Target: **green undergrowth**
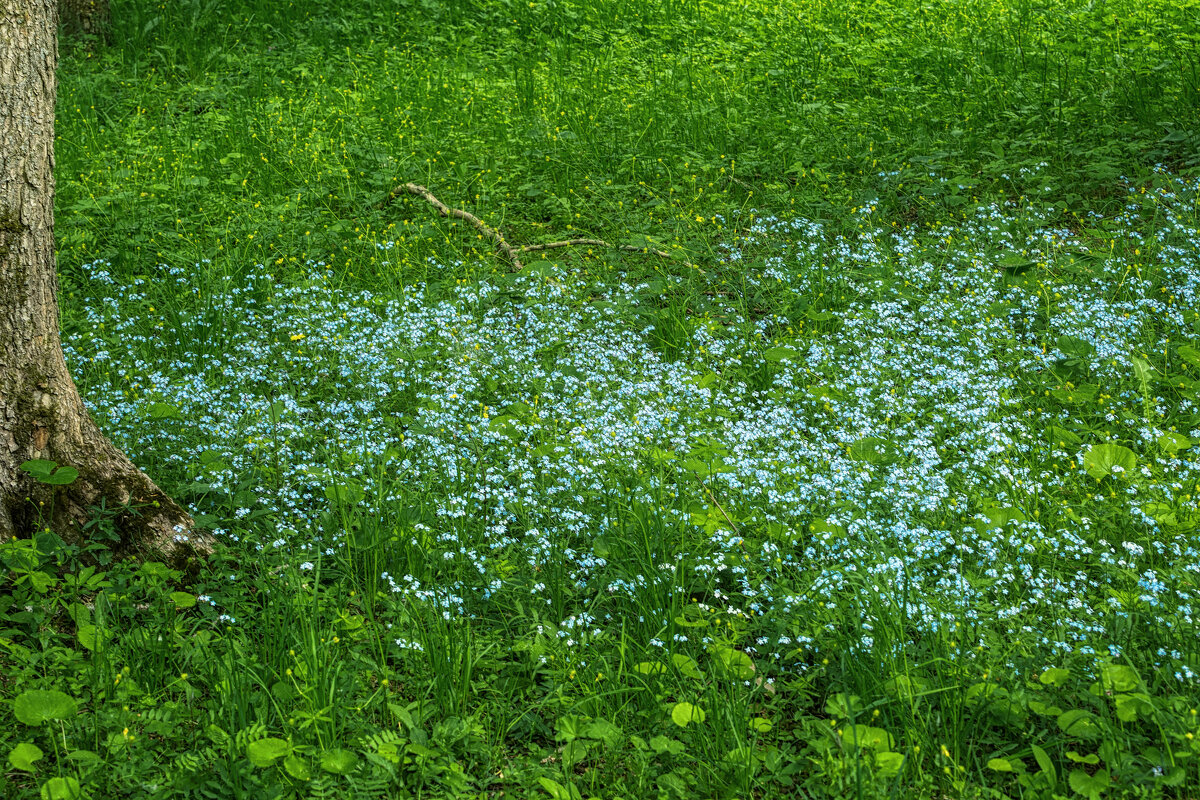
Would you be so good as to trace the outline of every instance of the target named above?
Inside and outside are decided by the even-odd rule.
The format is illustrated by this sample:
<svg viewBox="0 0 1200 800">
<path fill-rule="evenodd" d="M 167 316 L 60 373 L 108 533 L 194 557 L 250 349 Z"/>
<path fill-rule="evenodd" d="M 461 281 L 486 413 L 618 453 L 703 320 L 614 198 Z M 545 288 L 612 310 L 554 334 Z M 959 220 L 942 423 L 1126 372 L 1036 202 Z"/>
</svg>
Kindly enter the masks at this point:
<svg viewBox="0 0 1200 800">
<path fill-rule="evenodd" d="M 124 507 L 96 506 L 82 549 L 46 529 L 0 546 L 0 796 L 18 798 L 772 798 L 777 797 L 1188 798 L 1200 783 L 1200 652 L 1195 605 L 1200 599 L 1200 251 L 1197 3 L 557 2 L 211 2 L 116 3 L 110 46 L 63 45 L 58 113 L 57 222 L 65 355 L 92 414 L 112 439 L 218 537 L 218 552 L 192 582 L 160 564 L 113 558 Z M 392 187 L 410 180 L 483 219 L 516 246 L 586 236 L 635 250 L 589 245 L 532 253 L 518 274 L 480 231 L 409 194 L 382 204 Z M 27 462 L 31 481 L 70 484 L 73 465 Z"/>
</svg>

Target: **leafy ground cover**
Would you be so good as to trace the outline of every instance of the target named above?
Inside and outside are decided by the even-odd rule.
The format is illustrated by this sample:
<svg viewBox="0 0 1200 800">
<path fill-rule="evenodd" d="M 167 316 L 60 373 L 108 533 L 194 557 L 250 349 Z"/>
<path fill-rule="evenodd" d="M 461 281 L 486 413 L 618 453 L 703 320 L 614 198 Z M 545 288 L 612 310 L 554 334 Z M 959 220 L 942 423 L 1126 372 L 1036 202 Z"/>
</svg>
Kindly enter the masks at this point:
<svg viewBox="0 0 1200 800">
<path fill-rule="evenodd" d="M 65 53 L 59 111 L 59 235 L 67 359 L 93 412 L 116 441 L 221 537 L 221 551 L 193 583 L 157 564 L 113 562 L 104 544 L 121 509 L 97 508 L 90 551 L 67 548 L 50 532 L 4 545 L 0 629 L 7 790 L 15 797 L 776 797 L 1189 797 L 1200 779 L 1197 601 L 1200 476 L 1200 185 L 1195 176 L 1196 8 L 1187 4 L 1007 5 L 967 4 L 486 3 L 283 7 L 274 4 L 117 6 L 114 46 Z M 378 208 L 389 188 L 416 179 L 524 243 L 584 235 L 670 252 L 670 258 L 585 247 L 548 252 L 516 274 L 471 227 L 442 220 L 416 197 Z"/>
</svg>

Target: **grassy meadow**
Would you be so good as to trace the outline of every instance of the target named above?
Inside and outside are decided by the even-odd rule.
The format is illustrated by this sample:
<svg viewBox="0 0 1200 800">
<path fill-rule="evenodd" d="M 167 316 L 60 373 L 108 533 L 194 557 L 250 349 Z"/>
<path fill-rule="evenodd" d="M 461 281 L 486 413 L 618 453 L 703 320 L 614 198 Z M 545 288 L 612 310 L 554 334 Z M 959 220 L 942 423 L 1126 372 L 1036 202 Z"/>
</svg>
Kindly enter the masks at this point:
<svg viewBox="0 0 1200 800">
<path fill-rule="evenodd" d="M 1200 790 L 1200 192 L 1200 3 L 1195 0 L 785 0 L 444 0 L 280 3 L 263 0 L 113 1 L 112 43 L 62 42 L 56 152 L 60 302 L 67 360 L 96 421 L 218 540 L 220 550 L 193 580 L 160 565 L 112 558 L 116 508 L 96 507 L 88 548 L 66 546 L 52 531 L 0 545 L 0 798 L 663 798 L 1197 798 Z M 411 181 L 521 246 L 581 237 L 609 242 L 529 252 L 518 272 L 483 232 L 393 188 Z"/>
</svg>

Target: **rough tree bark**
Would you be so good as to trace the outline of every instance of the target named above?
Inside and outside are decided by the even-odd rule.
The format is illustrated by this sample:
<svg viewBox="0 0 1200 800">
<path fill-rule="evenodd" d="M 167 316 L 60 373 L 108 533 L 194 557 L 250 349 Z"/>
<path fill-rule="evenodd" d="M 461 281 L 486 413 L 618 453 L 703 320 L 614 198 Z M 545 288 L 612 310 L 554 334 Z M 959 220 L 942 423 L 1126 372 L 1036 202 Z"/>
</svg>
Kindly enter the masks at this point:
<svg viewBox="0 0 1200 800">
<path fill-rule="evenodd" d="M 0 541 L 47 527 L 68 541 L 81 542 L 90 507 L 104 500 L 107 507 L 127 509 L 115 519 L 121 538 L 118 551 L 185 566 L 190 556 L 206 555 L 212 539 L 195 528 L 189 515 L 131 463 L 100 431 L 85 408 L 65 364 L 60 344 L 53 230 L 55 72 L 57 59 L 56 0 L 0 0 Z M 37 458 L 78 469 L 79 477 L 68 486 L 51 486 L 34 480 L 19 468 L 22 463 Z"/>
<path fill-rule="evenodd" d="M 107 41 L 110 28 L 110 7 L 109 0 L 59 0 L 58 4 L 61 24 L 65 33 L 72 36 L 93 36 L 102 41 Z"/>
</svg>

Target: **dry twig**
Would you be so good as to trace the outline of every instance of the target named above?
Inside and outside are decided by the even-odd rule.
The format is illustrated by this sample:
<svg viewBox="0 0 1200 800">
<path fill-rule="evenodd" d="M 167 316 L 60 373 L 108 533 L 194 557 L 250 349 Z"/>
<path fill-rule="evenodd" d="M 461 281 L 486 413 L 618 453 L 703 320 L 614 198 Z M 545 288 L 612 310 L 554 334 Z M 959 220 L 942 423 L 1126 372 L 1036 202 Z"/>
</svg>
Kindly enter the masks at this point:
<svg viewBox="0 0 1200 800">
<path fill-rule="evenodd" d="M 651 247 L 639 247 L 632 245 L 615 245 L 599 239 L 578 238 L 539 244 L 511 246 L 498 231 L 470 213 L 463 210 L 450 208 L 443 203 L 424 186 L 409 182 L 395 187 L 377 207 L 381 209 L 385 208 L 402 194 L 410 194 L 422 198 L 436 209 L 441 216 L 460 219 L 470 224 L 486 237 L 494 242 L 496 246 L 510 261 L 514 270 L 521 270 L 523 265 L 519 257 L 520 254 L 574 246 L 606 247 L 628 252 L 647 253 L 674 260 L 670 253 Z M 680 261 L 686 266 L 695 268 L 696 264 L 686 261 Z"/>
</svg>

